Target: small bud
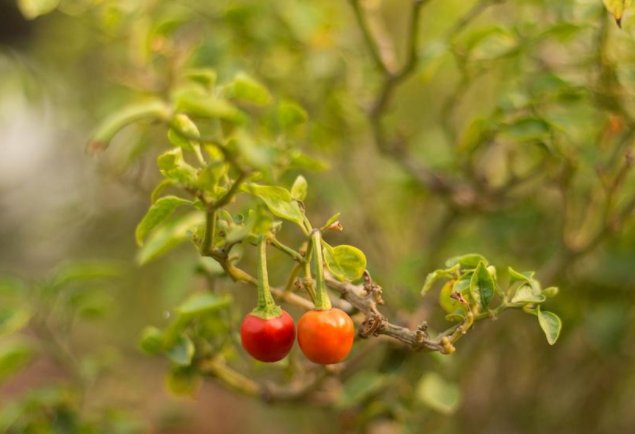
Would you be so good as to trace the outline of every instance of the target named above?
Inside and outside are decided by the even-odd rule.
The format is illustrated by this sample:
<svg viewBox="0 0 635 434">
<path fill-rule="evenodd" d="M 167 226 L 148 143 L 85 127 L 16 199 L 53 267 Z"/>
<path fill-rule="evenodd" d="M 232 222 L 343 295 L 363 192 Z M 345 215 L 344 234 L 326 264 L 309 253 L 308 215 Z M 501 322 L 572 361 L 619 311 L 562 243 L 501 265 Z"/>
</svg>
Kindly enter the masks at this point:
<svg viewBox="0 0 635 434">
<path fill-rule="evenodd" d="M 542 292 L 546 297 L 551 298 L 557 295 L 559 291 L 560 290 L 556 287 L 552 287 L 554 286 L 544 289 Z"/>
<path fill-rule="evenodd" d="M 335 231 L 335 232 L 339 232 L 343 231 L 343 227 L 341 223 L 338 221 L 336 221 L 326 227 L 326 230 Z"/>
<path fill-rule="evenodd" d="M 443 349 L 443 353 L 446 354 L 451 354 L 455 352 L 456 350 L 454 346 L 452 344 L 447 336 L 442 338 L 441 342 Z"/>
</svg>

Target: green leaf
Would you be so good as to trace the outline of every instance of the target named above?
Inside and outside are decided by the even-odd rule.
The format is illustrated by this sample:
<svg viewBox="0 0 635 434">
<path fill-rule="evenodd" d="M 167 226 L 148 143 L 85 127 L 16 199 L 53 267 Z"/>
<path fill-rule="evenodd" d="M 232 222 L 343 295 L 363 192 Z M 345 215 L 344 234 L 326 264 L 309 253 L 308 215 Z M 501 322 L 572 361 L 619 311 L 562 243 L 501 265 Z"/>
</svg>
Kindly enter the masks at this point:
<svg viewBox="0 0 635 434">
<path fill-rule="evenodd" d="M 475 301 L 479 303 L 483 310 L 487 309 L 495 292 L 495 287 L 496 285 L 492 277 L 483 262 L 480 262 L 473 274 L 470 283 L 470 293 Z"/>
<path fill-rule="evenodd" d="M 245 119 L 245 115 L 237 108 L 227 101 L 221 98 L 205 94 L 188 91 L 178 95 L 175 102 L 177 111 L 185 113 L 193 116 L 205 118 L 214 118 L 226 120 L 235 123 L 242 123 Z"/>
<path fill-rule="evenodd" d="M 342 393 L 338 398 L 337 407 L 341 409 L 345 409 L 353 407 L 360 404 L 365 400 L 378 392 L 386 383 L 384 375 L 371 371 L 363 371 L 357 373 L 344 383 Z"/>
<path fill-rule="evenodd" d="M 632 0 L 602 0 L 606 8 L 613 16 L 618 26 L 621 27 L 621 22 L 623 17 L 626 10 L 632 6 Z"/>
<path fill-rule="evenodd" d="M 491 119 L 483 118 L 476 118 L 472 120 L 461 134 L 457 146 L 457 150 L 462 153 L 469 153 L 473 151 L 483 144 L 487 142 L 494 132 L 495 124 Z"/>
<path fill-rule="evenodd" d="M 454 266 L 458 264 L 462 267 L 469 268 L 476 268 L 481 262 L 485 266 L 489 265 L 489 264 L 486 258 L 479 254 L 468 254 L 464 255 L 458 256 L 448 259 L 444 265 L 449 268 Z"/>
<path fill-rule="evenodd" d="M 515 270 L 511 267 L 508 267 L 508 271 L 510 278 L 510 283 L 521 282 L 525 282 L 531 284 L 531 283 L 533 279 L 534 272 L 519 272 Z"/>
<path fill-rule="evenodd" d="M 189 366 L 193 357 L 195 352 L 195 348 L 193 343 L 190 338 L 185 335 L 180 335 L 172 347 L 167 350 L 166 353 L 167 357 L 177 366 Z"/>
<path fill-rule="evenodd" d="M 149 209 L 146 214 L 136 228 L 135 235 L 136 241 L 139 246 L 143 246 L 143 241 L 148 234 L 155 228 L 169 217 L 179 206 L 186 205 L 192 205 L 192 201 L 174 196 L 166 196 L 157 200 Z"/>
<path fill-rule="evenodd" d="M 148 354 L 153 355 L 157 355 L 163 352 L 163 335 L 161 331 L 156 327 L 148 326 L 143 329 L 139 344 L 140 349 Z"/>
<path fill-rule="evenodd" d="M 324 259 L 329 270 L 338 280 L 345 281 L 354 281 L 360 279 L 366 269 L 367 262 L 364 253 L 359 249 L 353 246 L 347 245 L 340 245 L 332 247 L 323 241 Z"/>
<path fill-rule="evenodd" d="M 558 339 L 562 328 L 562 321 L 556 314 L 549 311 L 541 311 L 539 306 L 538 308 L 538 319 L 540 326 L 544 332 L 548 342 L 550 345 L 554 345 Z"/>
<path fill-rule="evenodd" d="M 528 117 L 526 118 L 522 118 L 503 126 L 500 131 L 501 137 L 516 142 L 528 142 L 545 139 L 550 134 L 551 128 L 550 124 L 541 118 L 533 117 Z"/>
<path fill-rule="evenodd" d="M 225 94 L 228 98 L 235 99 L 257 105 L 267 105 L 272 101 L 272 97 L 268 89 L 263 85 L 253 78 L 244 73 L 239 73 L 231 82 L 226 85 L 225 89 Z"/>
<path fill-rule="evenodd" d="M 166 189 L 176 184 L 174 180 L 167 178 L 165 178 L 159 182 L 154 189 L 151 194 L 151 203 L 155 203 L 161 196 Z"/>
<path fill-rule="evenodd" d="M 79 317 L 88 319 L 92 319 L 102 317 L 111 309 L 114 304 L 114 300 L 103 291 L 88 291 L 85 290 L 72 293 L 68 300 L 69 304 L 74 310 L 75 314 Z"/>
<path fill-rule="evenodd" d="M 195 169 L 184 160 L 182 150 L 181 148 L 176 148 L 165 152 L 157 157 L 157 164 L 162 175 L 173 181 L 187 186 L 196 184 L 197 179 L 197 173 Z"/>
<path fill-rule="evenodd" d="M 109 116 L 102 122 L 93 133 L 89 145 L 89 150 L 95 151 L 105 149 L 108 145 L 116 133 L 126 126 L 143 119 L 158 119 L 167 121 L 170 115 L 170 108 L 163 101 L 157 100 L 152 100 L 144 102 L 132 104 L 123 108 Z"/>
<path fill-rule="evenodd" d="M 337 221 L 341 214 L 339 211 L 338 213 L 336 213 L 328 219 L 324 225 L 323 224 L 323 228 L 327 228 L 328 227 Z"/>
<path fill-rule="evenodd" d="M 204 216 L 198 212 L 193 212 L 163 225 L 152 233 L 137 254 L 136 260 L 139 265 L 143 265 L 159 257 L 186 240 L 190 238 L 193 232 L 204 223 Z"/>
<path fill-rule="evenodd" d="M 196 139 L 200 137 L 200 133 L 198 128 L 194 122 L 185 114 L 178 114 L 173 117 L 171 124 L 172 128 L 167 131 L 168 139 L 172 145 L 176 146 L 189 151 L 194 151 L 194 145 L 197 145 Z"/>
<path fill-rule="evenodd" d="M 540 303 L 545 302 L 546 298 L 541 292 L 540 288 L 532 285 L 524 285 L 517 289 L 511 301 L 513 303 Z"/>
<path fill-rule="evenodd" d="M 319 171 L 326 170 L 329 166 L 329 164 L 323 160 L 318 159 L 307 155 L 298 150 L 290 152 L 291 161 L 290 161 L 288 169 L 291 170 L 297 169 L 298 170 L 304 170 Z"/>
<path fill-rule="evenodd" d="M 21 341 L 14 341 L 16 342 L 5 343 L 0 349 L 0 384 L 23 368 L 31 361 L 34 356 L 34 350 L 28 345 Z"/>
<path fill-rule="evenodd" d="M 448 415 L 453 413 L 457 410 L 461 400 L 460 391 L 457 385 L 447 382 L 439 375 L 435 373 L 426 373 L 419 382 L 416 389 L 416 397 L 420 402 L 441 413 Z"/>
<path fill-rule="evenodd" d="M 221 297 L 211 293 L 200 293 L 192 295 L 185 301 L 175 309 L 181 315 L 191 317 L 204 315 L 209 313 L 226 307 L 231 303 L 231 299 L 227 296 Z"/>
<path fill-rule="evenodd" d="M 277 111 L 277 117 L 280 127 L 286 130 L 302 124 L 306 122 L 308 118 L 306 111 L 299 105 L 290 101 L 282 101 L 278 104 Z"/>
<path fill-rule="evenodd" d="M 169 373 L 166 378 L 166 384 L 169 390 L 174 394 L 180 396 L 187 396 L 194 397 L 202 384 L 202 378 L 196 371 L 196 370 L 190 367 L 174 367 Z"/>
<path fill-rule="evenodd" d="M 467 45 L 470 59 L 474 61 L 488 61 L 497 59 L 508 55 L 515 51 L 518 45 L 516 38 L 513 32 L 507 29 L 497 26 L 479 30 L 471 35 Z"/>
<path fill-rule="evenodd" d="M 293 199 L 300 201 L 304 201 L 306 197 L 308 189 L 308 184 L 305 178 L 300 174 L 295 180 L 293 184 L 290 192 Z"/>
<path fill-rule="evenodd" d="M 23 15 L 28 19 L 34 19 L 38 17 L 49 13 L 56 9 L 60 2 L 60 0 L 18 0 L 18 7 Z"/>
<path fill-rule="evenodd" d="M 297 203 L 293 198 L 290 192 L 283 187 L 275 186 L 268 186 L 253 184 L 249 184 L 245 186 L 247 191 L 262 200 L 273 215 L 295 223 L 304 228 L 304 214 Z"/>
<path fill-rule="evenodd" d="M 209 89 L 211 89 L 215 84 L 217 79 L 217 75 L 216 71 L 210 68 L 193 68 L 185 71 L 185 77 L 195 82 L 200 84 Z"/>
<path fill-rule="evenodd" d="M 31 317 L 31 311 L 26 306 L 22 307 L 12 306 L 2 306 L 0 309 L 0 337 L 6 336 L 16 332 L 23 328 L 27 324 Z"/>
<path fill-rule="evenodd" d="M 122 267 L 118 264 L 106 262 L 87 262 L 74 262 L 63 265 L 56 270 L 52 278 L 52 288 L 59 288 L 74 283 L 79 283 L 96 280 L 109 279 L 120 276 L 123 272 Z"/>
<path fill-rule="evenodd" d="M 432 272 L 427 275 L 423 286 L 421 290 L 421 295 L 424 296 L 427 294 L 436 282 L 442 279 L 455 279 L 459 277 L 459 273 L 460 265 L 455 263 L 451 268 L 445 269 L 439 269 Z"/>
<path fill-rule="evenodd" d="M 235 140 L 231 141 L 237 148 L 241 157 L 251 166 L 261 169 L 267 168 L 274 164 L 276 156 L 276 152 L 273 146 L 257 141 L 252 137 L 244 133 L 239 135 L 235 135 Z"/>
</svg>

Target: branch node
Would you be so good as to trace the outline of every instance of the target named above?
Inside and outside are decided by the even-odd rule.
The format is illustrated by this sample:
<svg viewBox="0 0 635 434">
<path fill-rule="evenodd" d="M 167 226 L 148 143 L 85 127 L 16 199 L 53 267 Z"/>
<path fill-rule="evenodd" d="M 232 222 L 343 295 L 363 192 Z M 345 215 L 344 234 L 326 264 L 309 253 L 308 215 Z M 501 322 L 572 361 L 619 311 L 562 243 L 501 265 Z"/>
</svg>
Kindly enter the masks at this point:
<svg viewBox="0 0 635 434">
<path fill-rule="evenodd" d="M 370 336 L 377 336 L 380 329 L 385 319 L 380 315 L 373 315 L 366 318 L 362 323 L 358 334 L 360 338 L 367 338 Z"/>
</svg>

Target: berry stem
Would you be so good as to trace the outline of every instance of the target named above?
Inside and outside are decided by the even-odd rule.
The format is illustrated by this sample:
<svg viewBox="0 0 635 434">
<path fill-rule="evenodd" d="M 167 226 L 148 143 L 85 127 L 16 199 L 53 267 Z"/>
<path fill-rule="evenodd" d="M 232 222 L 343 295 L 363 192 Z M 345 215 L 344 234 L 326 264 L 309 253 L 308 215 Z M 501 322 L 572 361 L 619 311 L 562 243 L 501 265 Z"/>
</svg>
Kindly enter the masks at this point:
<svg viewBox="0 0 635 434">
<path fill-rule="evenodd" d="M 315 308 L 317 310 L 328 310 L 332 307 L 326 288 L 324 276 L 323 253 L 321 242 L 321 233 L 319 229 L 314 229 L 311 234 L 311 238 L 313 245 L 316 269 L 316 279 Z"/>
<path fill-rule="evenodd" d="M 271 293 L 268 279 L 267 260 L 266 251 L 267 241 L 266 237 L 262 237 L 259 242 L 258 281 L 257 285 L 258 299 L 256 308 L 251 313 L 264 319 L 268 319 L 280 316 L 281 312 L 281 308 L 276 304 Z"/>
</svg>

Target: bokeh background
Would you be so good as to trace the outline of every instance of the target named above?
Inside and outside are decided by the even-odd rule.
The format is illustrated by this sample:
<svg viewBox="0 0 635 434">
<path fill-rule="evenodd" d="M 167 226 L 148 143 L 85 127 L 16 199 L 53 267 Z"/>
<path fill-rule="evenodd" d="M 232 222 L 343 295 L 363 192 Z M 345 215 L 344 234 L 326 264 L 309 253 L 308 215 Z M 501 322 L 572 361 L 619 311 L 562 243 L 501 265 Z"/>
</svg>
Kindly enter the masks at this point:
<svg viewBox="0 0 635 434">
<path fill-rule="evenodd" d="M 626 158 L 634 138 L 635 28 L 627 14 L 619 30 L 599 0 L 431 1 L 422 8 L 416 67 L 397 89 L 380 122 L 408 152 L 378 150 L 366 110 L 375 99 L 382 82 L 348 1 L 246 1 L 0 0 L 0 289 L 0 405 L 4 430 L 17 420 L 31 420 L 31 432 L 274 433 L 368 432 L 373 433 L 610 433 L 635 431 L 635 232 L 630 205 L 635 189 Z M 209 379 L 193 399 L 172 397 L 164 384 L 165 361 L 142 354 L 136 345 L 143 326 L 162 323 L 166 312 L 204 281 L 194 273 L 198 259 L 192 246 L 185 246 L 149 266 L 135 266 L 134 228 L 148 207 L 148 196 L 159 175 L 153 160 L 167 140 L 158 129 L 135 127 L 124 129 L 107 152 L 95 156 L 86 152 L 87 138 L 100 119 L 136 95 L 166 93 L 176 70 L 186 65 L 214 67 L 222 80 L 244 70 L 269 86 L 276 95 L 300 101 L 311 118 L 297 145 L 328 163 L 328 169 L 305 173 L 311 189 L 306 207 L 317 221 L 340 211 L 345 231 L 337 238 L 365 250 L 373 277 L 385 287 L 386 312 L 416 324 L 424 318 L 444 322 L 436 307 L 436 291 L 422 301 L 418 295 L 425 276 L 452 255 L 478 251 L 498 266 L 537 271 L 547 285 L 557 285 L 561 293 L 547 304 L 564 319 L 560 342 L 550 348 L 535 320 L 517 311 L 477 325 L 450 356 L 410 352 L 397 345 L 383 346 L 366 358 L 359 369 L 375 382 L 377 372 L 391 387 L 355 390 L 334 383 L 328 393 L 347 396 L 325 406 L 312 401 L 272 405 L 231 392 Z M 409 0 L 369 0 L 361 2 L 388 64 L 400 65 L 408 57 Z M 456 411 L 439 410 L 416 395 L 418 381 L 433 372 L 461 391 Z M 420 182 L 414 162 L 439 171 L 459 187 L 450 195 Z M 84 276 L 67 294 L 52 297 L 46 284 L 75 273 Z M 251 304 L 246 288 L 235 287 L 240 312 Z M 18 314 L 8 308 L 17 299 L 25 308 Z M 568 256 L 566 246 L 579 246 L 582 253 Z M 273 272 L 272 278 L 282 282 L 284 272 Z M 36 350 L 31 356 L 20 345 Z"/>
</svg>

